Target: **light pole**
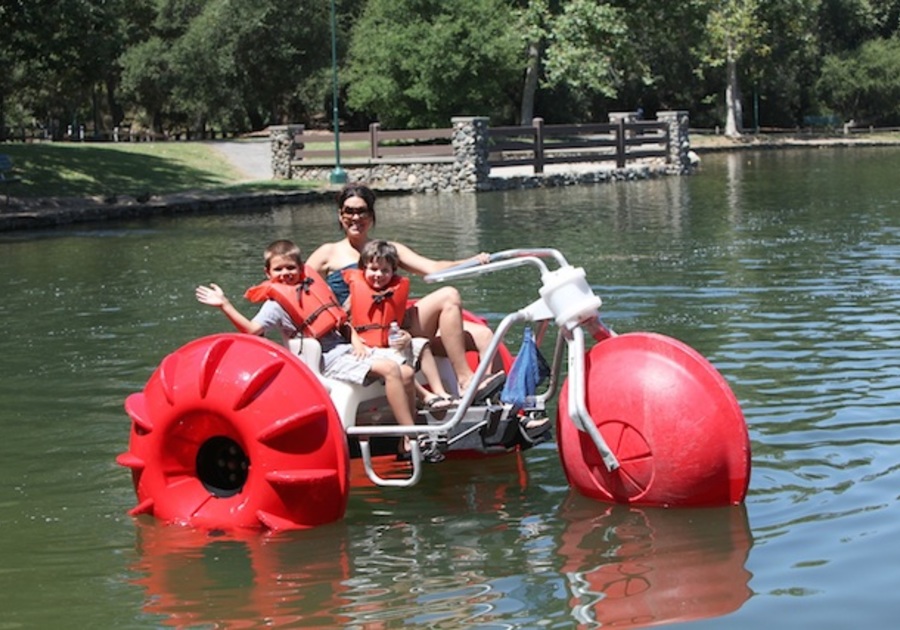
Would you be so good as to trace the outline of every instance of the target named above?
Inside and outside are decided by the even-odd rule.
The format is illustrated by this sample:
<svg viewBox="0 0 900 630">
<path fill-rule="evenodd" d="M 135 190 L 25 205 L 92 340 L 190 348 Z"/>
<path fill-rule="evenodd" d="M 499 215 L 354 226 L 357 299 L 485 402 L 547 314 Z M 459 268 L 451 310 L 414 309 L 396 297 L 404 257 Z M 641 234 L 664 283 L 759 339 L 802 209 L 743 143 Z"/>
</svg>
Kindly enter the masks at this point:
<svg viewBox="0 0 900 630">
<path fill-rule="evenodd" d="M 344 184 L 347 180 L 347 176 L 345 171 L 341 168 L 340 153 L 338 108 L 338 85 L 337 62 L 336 37 L 336 17 L 335 0 L 331 0 L 331 36 L 332 58 L 333 96 L 333 119 L 335 154 L 335 167 L 330 176 L 330 182 L 333 184 Z"/>
</svg>

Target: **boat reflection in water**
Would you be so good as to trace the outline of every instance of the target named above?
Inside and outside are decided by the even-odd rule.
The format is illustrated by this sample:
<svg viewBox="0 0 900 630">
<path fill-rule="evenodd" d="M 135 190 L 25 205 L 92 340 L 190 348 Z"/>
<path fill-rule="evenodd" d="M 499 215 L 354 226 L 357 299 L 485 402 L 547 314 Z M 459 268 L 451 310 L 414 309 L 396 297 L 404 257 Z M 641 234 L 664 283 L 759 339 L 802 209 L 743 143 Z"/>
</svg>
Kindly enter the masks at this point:
<svg viewBox="0 0 900 630">
<path fill-rule="evenodd" d="M 137 577 L 132 581 L 145 591 L 144 613 L 159 616 L 158 624 L 177 627 L 338 627 L 353 624 L 375 629 L 382 623 L 405 623 L 423 612 L 414 592 L 425 583 L 442 592 L 465 586 L 461 601 L 450 598 L 452 605 L 434 601 L 428 607 L 429 619 L 452 619 L 471 606 L 480 611 L 485 604 L 474 601 L 484 592 L 488 601 L 499 596 L 483 573 L 468 573 L 434 581 L 423 559 L 445 547 L 456 549 L 466 543 L 478 547 L 478 537 L 469 532 L 449 534 L 446 527 L 410 523 L 410 503 L 403 492 L 388 492 L 369 481 L 359 460 L 351 461 L 351 480 L 359 512 L 370 515 L 371 524 L 352 524 L 346 520 L 306 530 L 265 535 L 256 530 L 213 532 L 162 524 L 145 516 L 136 519 L 138 559 L 132 568 Z M 528 484 L 521 453 L 506 456 L 486 459 L 473 466 L 467 461 L 443 464 L 445 474 L 435 477 L 429 491 L 429 504 L 442 522 L 465 515 L 488 518 L 509 500 L 516 501 Z M 385 477 L 408 474 L 408 465 L 389 457 L 374 458 L 376 470 Z M 393 549 L 394 538 L 384 536 L 385 529 L 404 532 L 402 550 Z"/>
<path fill-rule="evenodd" d="M 530 506 L 541 485 L 530 486 L 522 458 L 514 456 L 467 462 L 446 462 L 418 497 L 373 486 L 362 470 L 351 467 L 354 495 L 351 518 L 317 528 L 266 536 L 256 531 L 220 533 L 159 524 L 151 519 L 137 518 L 137 559 L 132 568 L 136 582 L 145 592 L 144 612 L 158 625 L 180 627 L 397 627 L 401 625 L 441 626 L 534 627 L 535 620 L 569 617 L 577 627 L 638 627 L 723 616 L 739 609 L 751 594 L 746 563 L 752 541 L 745 507 L 653 509 L 598 503 L 569 490 L 552 516 L 535 518 Z M 557 571 L 563 589 L 536 585 L 534 575 Z M 390 475 L 401 465 L 389 458 L 377 462 L 380 474 Z"/>
<path fill-rule="evenodd" d="M 567 579 L 572 613 L 580 627 L 640 627 L 723 616 L 739 609 L 752 594 L 748 584 L 751 574 L 744 568 L 752 542 L 745 506 L 688 509 L 639 508 L 620 505 L 604 506 L 572 492 L 559 514 L 565 522 L 559 552 L 564 560 L 562 569 Z"/>
<path fill-rule="evenodd" d="M 143 609 L 146 614 L 159 616 L 160 625 L 179 627 L 293 627 L 299 624 L 321 627 L 335 627 L 345 621 L 334 615 L 341 605 L 342 584 L 350 574 L 347 531 L 340 523 L 275 537 L 262 536 L 258 531 L 219 533 L 174 526 L 166 526 L 154 521 L 141 519 L 137 525 L 137 547 L 139 558 L 133 569 L 137 576 L 134 583 L 143 587 L 146 597 Z"/>
</svg>

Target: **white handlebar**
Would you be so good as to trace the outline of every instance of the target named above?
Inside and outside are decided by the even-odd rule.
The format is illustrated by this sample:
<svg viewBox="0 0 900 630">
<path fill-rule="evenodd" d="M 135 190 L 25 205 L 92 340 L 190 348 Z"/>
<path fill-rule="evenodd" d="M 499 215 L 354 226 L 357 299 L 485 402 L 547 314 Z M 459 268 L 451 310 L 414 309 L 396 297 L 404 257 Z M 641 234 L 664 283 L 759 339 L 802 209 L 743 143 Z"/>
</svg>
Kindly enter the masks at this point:
<svg viewBox="0 0 900 630">
<path fill-rule="evenodd" d="M 441 282 L 453 279 L 472 277 L 499 270 L 533 263 L 540 270 L 542 275 L 549 270 L 540 258 L 553 258 L 561 267 L 568 264 L 565 258 L 558 250 L 547 248 L 537 249 L 514 249 L 497 252 L 490 255 L 490 262 L 483 264 L 473 259 L 434 273 L 426 275 L 423 280 L 428 283 Z"/>
</svg>

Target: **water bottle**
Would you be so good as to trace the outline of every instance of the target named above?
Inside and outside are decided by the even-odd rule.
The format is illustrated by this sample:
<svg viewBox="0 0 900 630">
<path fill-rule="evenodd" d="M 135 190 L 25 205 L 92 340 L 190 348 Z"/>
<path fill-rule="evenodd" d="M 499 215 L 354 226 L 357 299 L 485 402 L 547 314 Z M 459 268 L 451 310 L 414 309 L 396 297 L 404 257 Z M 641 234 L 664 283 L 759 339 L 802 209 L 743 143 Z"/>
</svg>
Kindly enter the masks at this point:
<svg viewBox="0 0 900 630">
<path fill-rule="evenodd" d="M 389 347 L 396 349 L 402 341 L 403 335 L 399 326 L 397 322 L 391 322 L 388 333 L 388 339 Z"/>
</svg>

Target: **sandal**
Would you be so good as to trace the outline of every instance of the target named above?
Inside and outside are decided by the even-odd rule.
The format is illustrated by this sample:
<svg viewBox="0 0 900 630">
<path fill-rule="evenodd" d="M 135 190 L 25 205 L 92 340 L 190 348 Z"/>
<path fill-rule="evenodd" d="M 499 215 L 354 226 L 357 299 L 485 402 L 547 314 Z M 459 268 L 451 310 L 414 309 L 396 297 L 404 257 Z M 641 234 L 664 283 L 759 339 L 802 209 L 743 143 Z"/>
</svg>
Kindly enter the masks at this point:
<svg viewBox="0 0 900 630">
<path fill-rule="evenodd" d="M 484 378 L 479 385 L 474 398 L 474 402 L 480 402 L 489 398 L 499 390 L 504 385 L 506 378 L 505 372 L 497 372 Z"/>
<path fill-rule="evenodd" d="M 458 401 L 446 396 L 437 396 L 437 395 L 424 402 L 424 409 L 428 411 L 443 411 L 458 406 Z"/>
<path fill-rule="evenodd" d="M 531 445 L 537 444 L 551 439 L 551 433 L 552 425 L 550 419 L 546 416 L 524 416 L 519 419 L 520 429 L 521 433 Z"/>
<path fill-rule="evenodd" d="M 547 416 L 541 417 L 530 417 L 522 418 L 520 422 L 522 426 L 525 430 L 532 431 L 545 428 L 549 424 L 550 420 Z"/>
</svg>

